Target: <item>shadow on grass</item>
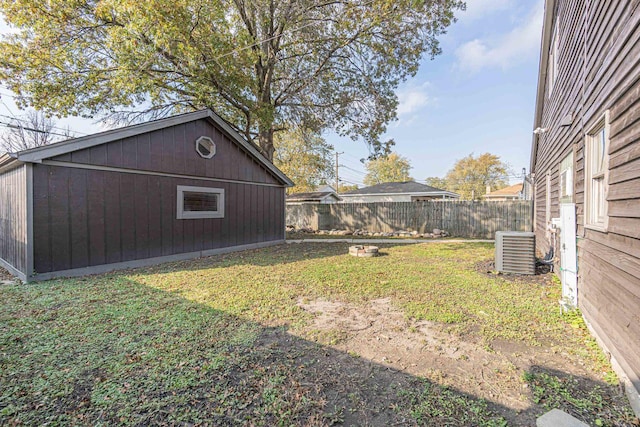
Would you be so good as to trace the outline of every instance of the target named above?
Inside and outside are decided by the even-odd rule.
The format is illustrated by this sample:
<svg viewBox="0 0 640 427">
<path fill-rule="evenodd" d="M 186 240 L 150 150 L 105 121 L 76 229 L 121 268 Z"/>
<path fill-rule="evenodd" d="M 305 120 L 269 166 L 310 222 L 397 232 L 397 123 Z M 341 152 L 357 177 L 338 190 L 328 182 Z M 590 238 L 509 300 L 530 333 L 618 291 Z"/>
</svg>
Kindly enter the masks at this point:
<svg viewBox="0 0 640 427">
<path fill-rule="evenodd" d="M 532 400 L 546 411 L 556 408 L 560 409 L 591 426 L 639 426 L 640 422 L 635 416 L 632 411 L 622 389 L 614 388 L 604 383 L 598 382 L 579 376 L 573 375 L 544 366 L 533 366 L 523 377 L 531 389 Z"/>
<path fill-rule="evenodd" d="M 82 279 L 3 287 L 0 317 L 0 424 L 153 425 L 425 425 L 470 426 L 533 425 L 535 417 L 544 411 L 538 404 L 518 413 L 508 408 L 358 357 L 290 335 L 285 328 L 267 327 L 138 283 L 119 274 Z M 586 382 L 584 386 L 593 388 L 597 384 Z"/>
</svg>

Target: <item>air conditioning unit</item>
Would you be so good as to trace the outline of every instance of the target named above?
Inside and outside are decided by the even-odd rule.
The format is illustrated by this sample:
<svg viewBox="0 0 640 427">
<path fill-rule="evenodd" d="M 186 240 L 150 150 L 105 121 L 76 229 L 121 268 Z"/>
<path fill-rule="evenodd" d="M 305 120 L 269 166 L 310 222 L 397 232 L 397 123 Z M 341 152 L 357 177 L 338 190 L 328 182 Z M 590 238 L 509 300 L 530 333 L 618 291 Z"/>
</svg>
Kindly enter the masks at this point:
<svg viewBox="0 0 640 427">
<path fill-rule="evenodd" d="M 532 232 L 514 232 L 500 231 L 496 233 L 496 241 L 495 246 L 496 250 L 495 261 L 496 270 L 500 272 L 535 275 L 535 234 Z"/>
</svg>

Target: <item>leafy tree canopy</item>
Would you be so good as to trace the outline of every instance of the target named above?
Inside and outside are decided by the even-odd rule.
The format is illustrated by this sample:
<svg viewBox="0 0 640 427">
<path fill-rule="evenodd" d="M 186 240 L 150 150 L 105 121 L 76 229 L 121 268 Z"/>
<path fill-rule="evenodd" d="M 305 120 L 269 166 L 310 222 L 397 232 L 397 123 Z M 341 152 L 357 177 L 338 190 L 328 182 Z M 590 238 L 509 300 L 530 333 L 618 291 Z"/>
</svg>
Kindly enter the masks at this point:
<svg viewBox="0 0 640 427">
<path fill-rule="evenodd" d="M 508 182 L 509 165 L 501 161 L 499 156 L 487 152 L 476 157 L 471 154 L 457 161 L 454 166 L 446 175 L 444 179 L 441 183 L 445 184 L 444 189 L 455 192 L 461 195 L 461 199 L 466 200 L 479 200 L 485 193 L 488 185 L 492 191 L 507 186 Z"/>
<path fill-rule="evenodd" d="M 359 189 L 358 188 L 358 185 L 354 184 L 340 184 L 338 192 L 339 194 L 348 192 Z"/>
<path fill-rule="evenodd" d="M 425 181 L 426 184 L 439 189 L 448 189 L 448 184 L 446 180 L 446 179 L 438 177 L 427 177 Z"/>
<path fill-rule="evenodd" d="M 365 164 L 367 173 L 363 181 L 365 185 L 369 186 L 387 182 L 403 182 L 412 180 L 409 174 L 411 167 L 410 161 L 406 158 L 395 153 L 392 153 L 386 156 L 371 160 Z"/>
<path fill-rule="evenodd" d="M 293 123 L 318 132 L 330 127 L 340 134 L 363 139 L 376 152 L 385 145 L 380 139 L 388 123 L 396 117 L 397 98 L 394 92 L 400 82 L 416 73 L 422 57 L 440 54 L 437 38 L 454 20 L 454 11 L 465 6 L 460 0 L 341 0 L 329 1 L 303 0 L 48 0 L 0 0 L 0 11 L 18 33 L 5 35 L 0 43 L 0 81 L 19 95 L 19 104 L 36 108 L 55 115 L 100 116 L 123 122 L 128 122 L 208 107 L 213 109 L 272 158 L 274 134 Z"/>
<path fill-rule="evenodd" d="M 274 141 L 276 150 L 274 156 L 274 164 L 297 184 L 289 190 L 290 193 L 315 191 L 316 187 L 333 179 L 334 175 L 332 152 L 334 148 L 322 138 L 313 132 L 299 128 L 294 128 L 277 134 Z"/>
</svg>

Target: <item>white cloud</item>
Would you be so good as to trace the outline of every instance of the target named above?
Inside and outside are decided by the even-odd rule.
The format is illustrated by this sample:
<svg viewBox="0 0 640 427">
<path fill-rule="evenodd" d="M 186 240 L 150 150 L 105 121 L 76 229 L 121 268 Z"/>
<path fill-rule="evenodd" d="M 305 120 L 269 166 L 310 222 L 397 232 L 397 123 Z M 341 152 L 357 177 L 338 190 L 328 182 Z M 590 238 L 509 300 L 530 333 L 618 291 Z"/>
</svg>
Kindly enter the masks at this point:
<svg viewBox="0 0 640 427">
<path fill-rule="evenodd" d="M 543 15 L 542 2 L 537 2 L 535 8 L 526 20 L 506 34 L 494 39 L 475 39 L 460 46 L 455 52 L 457 59 L 457 68 L 473 73 L 485 68 L 499 67 L 505 69 L 523 62 L 537 56 L 540 44 Z"/>
<path fill-rule="evenodd" d="M 513 4 L 513 0 L 467 0 L 466 5 L 466 11 L 460 13 L 460 18 L 466 20 L 474 20 L 486 15 L 499 11 L 508 9 Z"/>
<path fill-rule="evenodd" d="M 427 82 L 420 85 L 409 85 L 399 90 L 397 94 L 399 103 L 397 109 L 398 118 L 406 118 L 412 115 L 430 103 L 432 100 L 428 93 L 429 83 Z"/>
</svg>

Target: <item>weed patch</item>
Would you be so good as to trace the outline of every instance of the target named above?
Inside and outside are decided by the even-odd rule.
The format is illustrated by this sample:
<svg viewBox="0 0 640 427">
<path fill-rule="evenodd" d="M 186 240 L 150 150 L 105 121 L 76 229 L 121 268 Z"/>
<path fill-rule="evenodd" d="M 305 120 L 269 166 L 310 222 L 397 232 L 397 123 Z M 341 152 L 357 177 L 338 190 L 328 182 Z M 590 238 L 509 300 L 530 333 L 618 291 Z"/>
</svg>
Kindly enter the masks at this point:
<svg viewBox="0 0 640 427">
<path fill-rule="evenodd" d="M 547 411 L 555 408 L 560 409 L 593 426 L 633 426 L 635 416 L 627 404 L 620 404 L 620 399 L 616 396 L 612 396 L 609 390 L 600 386 L 586 386 L 580 383 L 579 379 L 571 377 L 553 375 L 542 373 L 526 373 L 523 378 L 529 385 L 532 391 L 534 402 L 543 406 Z"/>
</svg>

